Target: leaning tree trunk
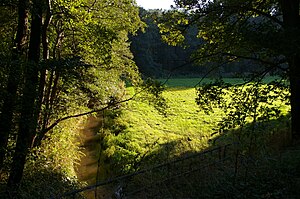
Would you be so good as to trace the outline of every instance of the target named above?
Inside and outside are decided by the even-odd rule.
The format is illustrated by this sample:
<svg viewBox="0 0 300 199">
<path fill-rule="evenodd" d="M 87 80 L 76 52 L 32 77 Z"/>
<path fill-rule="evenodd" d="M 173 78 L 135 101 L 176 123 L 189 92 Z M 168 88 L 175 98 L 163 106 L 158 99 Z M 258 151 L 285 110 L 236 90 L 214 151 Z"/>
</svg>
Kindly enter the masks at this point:
<svg viewBox="0 0 300 199">
<path fill-rule="evenodd" d="M 8 182 L 8 187 L 13 187 L 18 184 L 19 184 L 22 178 L 27 155 L 36 129 L 36 123 L 34 119 L 35 110 L 36 104 L 38 80 L 39 72 L 38 68 L 38 64 L 40 56 L 40 52 L 42 19 L 42 13 L 40 4 L 39 0 L 33 2 L 31 29 L 29 48 L 28 57 L 28 64 L 25 73 L 25 83 L 22 100 L 22 104 L 20 120 L 19 128 L 16 146 L 15 153 L 13 157 L 13 161 Z"/>
<path fill-rule="evenodd" d="M 292 136 L 294 140 L 300 138 L 300 56 L 299 43 L 300 35 L 299 37 L 300 31 L 300 25 L 299 6 L 300 0 L 280 0 L 280 3 L 283 14 L 283 19 L 285 34 L 285 38 L 290 38 L 289 43 L 284 44 L 286 47 L 285 52 L 288 59 L 289 69 L 290 86 L 291 96 L 291 114 Z"/>
<path fill-rule="evenodd" d="M 12 52 L 12 64 L 9 70 L 8 80 L 6 90 L 7 91 L 4 100 L 3 106 L 1 110 L 0 119 L 0 169 L 2 168 L 4 159 L 5 158 L 7 145 L 13 122 L 13 115 L 15 107 L 15 103 L 17 96 L 17 91 L 19 84 L 21 69 L 20 63 L 22 54 L 24 53 L 24 47 L 27 43 L 28 21 L 28 12 L 29 0 L 20 0 L 18 4 L 18 21 L 17 32 L 15 40 L 14 48 Z"/>
</svg>

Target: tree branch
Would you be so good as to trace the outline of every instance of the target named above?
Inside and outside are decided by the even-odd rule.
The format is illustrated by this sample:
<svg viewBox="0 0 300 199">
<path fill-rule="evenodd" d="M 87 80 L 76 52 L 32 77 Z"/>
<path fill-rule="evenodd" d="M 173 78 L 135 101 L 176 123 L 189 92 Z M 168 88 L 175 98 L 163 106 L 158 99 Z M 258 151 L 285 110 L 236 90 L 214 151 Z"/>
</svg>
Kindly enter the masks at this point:
<svg viewBox="0 0 300 199">
<path fill-rule="evenodd" d="M 255 12 L 255 13 L 263 16 L 269 19 L 282 26 L 283 26 L 283 21 L 282 21 L 275 17 L 271 15 L 260 10 L 254 8 L 250 8 L 249 10 Z"/>
<path fill-rule="evenodd" d="M 120 101 L 119 101 L 115 103 L 109 103 L 104 107 L 100 109 L 93 110 L 88 112 L 78 114 L 66 116 L 56 120 L 56 121 L 39 133 L 41 134 L 45 134 L 49 131 L 53 129 L 55 127 L 61 122 L 72 118 L 76 118 L 88 115 L 95 113 L 102 112 L 102 111 L 115 106 L 122 103 L 127 102 L 133 99 L 138 93 L 136 93 L 131 97 L 127 99 Z"/>
<path fill-rule="evenodd" d="M 251 60 L 262 63 L 262 64 L 269 65 L 269 66 L 278 68 L 284 71 L 285 71 L 285 69 L 280 67 L 279 65 L 287 62 L 287 60 L 285 59 L 283 59 L 277 62 L 277 63 L 269 61 L 264 60 L 259 58 L 248 56 L 239 55 L 230 53 L 222 53 L 223 55 L 228 56 L 236 57 L 242 59 Z"/>
</svg>

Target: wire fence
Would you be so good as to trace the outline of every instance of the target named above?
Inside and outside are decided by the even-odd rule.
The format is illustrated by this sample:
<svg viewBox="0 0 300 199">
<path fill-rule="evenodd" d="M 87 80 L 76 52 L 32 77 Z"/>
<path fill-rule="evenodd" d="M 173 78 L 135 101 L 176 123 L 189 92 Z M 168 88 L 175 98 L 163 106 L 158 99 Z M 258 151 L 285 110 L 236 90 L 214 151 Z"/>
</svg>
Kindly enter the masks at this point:
<svg viewBox="0 0 300 199">
<path fill-rule="evenodd" d="M 77 190 L 73 190 L 53 198 L 54 199 L 67 199 L 84 198 L 107 199 L 111 198 L 118 199 L 126 199 L 171 198 L 206 198 L 206 196 L 209 191 L 209 185 L 213 183 L 217 183 L 217 179 L 220 174 L 224 165 L 232 162 L 233 145 L 224 145 L 203 152 L 185 156 L 177 159 L 129 174 L 121 176 L 91 185 Z"/>
</svg>

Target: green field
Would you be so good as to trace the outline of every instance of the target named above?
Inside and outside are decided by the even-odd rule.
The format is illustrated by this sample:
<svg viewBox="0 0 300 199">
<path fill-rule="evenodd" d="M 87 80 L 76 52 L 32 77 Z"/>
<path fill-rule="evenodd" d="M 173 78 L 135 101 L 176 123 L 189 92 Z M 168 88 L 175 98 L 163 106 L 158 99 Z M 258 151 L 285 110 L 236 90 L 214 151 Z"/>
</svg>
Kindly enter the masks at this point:
<svg viewBox="0 0 300 199">
<path fill-rule="evenodd" d="M 211 137 L 212 130 L 218 119 L 217 114 L 213 117 L 207 115 L 200 111 L 195 102 L 195 90 L 191 88 L 183 90 L 174 90 L 170 89 L 164 92 L 163 94 L 167 101 L 169 107 L 167 110 L 167 115 L 166 117 L 158 112 L 154 107 L 145 102 L 138 100 L 130 101 L 121 115 L 117 120 L 118 125 L 122 126 L 124 130 L 117 136 L 111 137 L 109 140 L 112 146 L 106 152 L 113 155 L 115 159 L 121 160 L 130 167 L 132 159 L 136 161 L 143 161 L 142 158 L 146 158 L 154 164 L 158 161 L 163 162 L 182 154 L 182 153 L 201 150 L 208 147 L 208 141 Z"/>
<path fill-rule="evenodd" d="M 147 102 L 141 99 L 129 101 L 120 115 L 115 121 L 117 125 L 114 129 L 120 129 L 123 131 L 116 136 L 109 136 L 107 140 L 108 147 L 105 152 L 106 155 L 122 166 L 121 170 L 130 170 L 134 164 L 150 163 L 154 164 L 159 162 L 163 162 L 185 153 L 197 152 L 211 146 L 214 132 L 218 122 L 222 116 L 221 110 L 216 110 L 214 114 L 210 115 L 205 114 L 195 103 L 196 91 L 193 87 L 200 79 L 194 79 L 170 79 L 167 83 L 167 88 L 163 93 L 169 107 L 166 111 L 166 116 L 162 115 L 152 106 Z M 241 81 L 240 79 L 226 79 L 232 83 L 237 83 Z M 133 88 L 129 87 L 127 92 L 133 94 Z M 287 106 L 283 109 L 287 112 Z"/>
<path fill-rule="evenodd" d="M 163 79 L 159 79 L 157 80 L 168 87 L 185 88 L 193 88 L 201 83 L 202 84 L 209 83 L 214 81 L 214 79 L 207 78 L 203 79 L 199 77 L 200 78 L 179 78 Z M 224 82 L 230 83 L 233 84 L 241 83 L 244 81 L 240 78 L 224 78 Z"/>
</svg>

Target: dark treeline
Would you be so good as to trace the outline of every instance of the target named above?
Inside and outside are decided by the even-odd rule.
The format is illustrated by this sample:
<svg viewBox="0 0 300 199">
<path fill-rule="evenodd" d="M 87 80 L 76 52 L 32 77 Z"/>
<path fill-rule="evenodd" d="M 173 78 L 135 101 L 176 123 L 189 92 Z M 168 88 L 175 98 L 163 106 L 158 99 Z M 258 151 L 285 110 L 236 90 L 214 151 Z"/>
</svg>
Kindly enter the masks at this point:
<svg viewBox="0 0 300 199">
<path fill-rule="evenodd" d="M 208 73 L 210 77 L 216 77 L 220 76 L 227 77 L 239 77 L 253 72 L 259 70 L 260 65 L 250 60 L 245 60 L 237 62 L 233 61 L 215 60 L 217 61 L 204 64 L 198 62 L 197 54 L 197 50 L 204 42 L 202 38 L 198 38 L 197 36 L 199 29 L 195 26 L 187 26 L 185 33 L 185 43 L 181 45 L 169 45 L 164 42 L 157 23 L 163 15 L 164 11 L 160 10 L 146 10 L 140 7 L 140 17 L 147 25 L 144 31 L 140 30 L 136 35 L 130 37 L 131 45 L 131 50 L 134 55 L 134 59 L 140 71 L 144 76 L 157 78 L 166 77 L 170 75 L 174 77 L 183 77 L 181 76 L 189 77 L 202 76 Z"/>
<path fill-rule="evenodd" d="M 144 31 L 139 31 L 137 35 L 130 37 L 131 43 L 131 50 L 134 55 L 134 59 L 139 68 L 140 71 L 143 75 L 153 77 L 164 77 L 170 74 L 177 76 L 184 76 L 199 75 L 204 72 L 204 68 L 195 67 L 191 58 L 193 50 L 194 51 L 201 41 L 196 36 L 198 31 L 194 28 L 188 28 L 187 34 L 188 42 L 185 47 L 181 46 L 174 46 L 168 45 L 162 41 L 158 26 L 155 22 L 155 19 L 161 16 L 163 11 L 161 10 L 146 10 L 140 7 L 140 16 L 147 25 Z"/>
</svg>

